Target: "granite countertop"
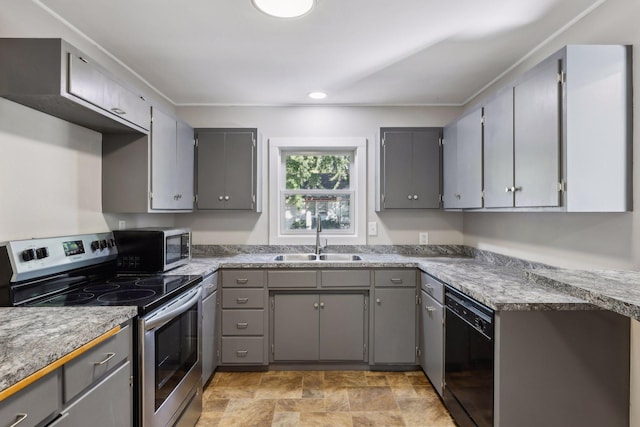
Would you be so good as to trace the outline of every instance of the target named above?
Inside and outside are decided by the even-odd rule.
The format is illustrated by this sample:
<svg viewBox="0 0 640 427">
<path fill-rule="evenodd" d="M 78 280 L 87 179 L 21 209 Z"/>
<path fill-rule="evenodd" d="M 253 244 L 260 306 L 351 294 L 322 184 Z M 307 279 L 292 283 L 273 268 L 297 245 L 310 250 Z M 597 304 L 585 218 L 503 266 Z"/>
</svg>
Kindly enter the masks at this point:
<svg viewBox="0 0 640 427">
<path fill-rule="evenodd" d="M 532 282 L 525 277 L 524 268 L 532 265 L 495 265 L 483 259 L 463 257 L 416 257 L 393 254 L 360 254 L 363 261 L 347 262 L 331 262 L 323 261 L 291 262 L 273 261 L 277 254 L 250 253 L 224 257 L 194 258 L 191 264 L 172 271 L 175 274 L 202 274 L 221 268 L 233 269 L 266 268 L 274 269 L 291 268 L 419 268 L 495 310 L 500 311 L 563 310 L 574 310 L 597 309 L 594 305 L 584 299 Z"/>
<path fill-rule="evenodd" d="M 0 391 L 4 390 L 87 343 L 137 315 L 137 307 L 10 307 L 0 309 Z"/>
</svg>

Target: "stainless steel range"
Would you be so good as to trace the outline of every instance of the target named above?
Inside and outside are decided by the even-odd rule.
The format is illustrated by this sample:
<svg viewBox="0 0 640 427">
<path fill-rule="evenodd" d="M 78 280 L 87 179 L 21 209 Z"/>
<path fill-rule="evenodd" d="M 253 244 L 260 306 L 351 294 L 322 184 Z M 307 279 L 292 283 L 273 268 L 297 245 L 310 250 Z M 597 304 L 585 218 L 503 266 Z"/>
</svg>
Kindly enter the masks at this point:
<svg viewBox="0 0 640 427">
<path fill-rule="evenodd" d="M 137 356 L 134 366 L 135 418 L 132 425 L 145 427 L 192 426 L 197 422 L 202 406 L 201 362 L 199 356 L 201 333 L 201 276 L 150 274 L 123 275 L 117 273 L 116 262 L 118 256 L 117 243 L 112 233 L 101 233 L 59 237 L 13 241 L 0 245 L 0 306 L 74 306 L 78 305 L 105 306 L 133 305 L 138 307 L 137 328 L 134 346 Z"/>
</svg>

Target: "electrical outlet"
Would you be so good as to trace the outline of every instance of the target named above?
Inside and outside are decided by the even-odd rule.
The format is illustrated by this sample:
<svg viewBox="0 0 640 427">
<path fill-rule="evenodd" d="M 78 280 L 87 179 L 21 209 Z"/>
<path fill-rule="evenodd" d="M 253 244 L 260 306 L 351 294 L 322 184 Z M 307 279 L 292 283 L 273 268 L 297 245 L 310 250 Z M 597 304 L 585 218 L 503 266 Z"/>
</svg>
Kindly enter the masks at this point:
<svg viewBox="0 0 640 427">
<path fill-rule="evenodd" d="M 377 236 L 377 223 L 375 222 L 369 222 L 368 225 L 368 235 L 371 236 Z"/>
<path fill-rule="evenodd" d="M 124 220 L 119 220 L 118 223 L 118 228 L 119 230 L 123 230 L 126 229 L 126 221 Z"/>
<path fill-rule="evenodd" d="M 427 245 L 428 243 L 428 232 L 420 232 L 419 235 L 419 244 L 422 245 Z"/>
</svg>

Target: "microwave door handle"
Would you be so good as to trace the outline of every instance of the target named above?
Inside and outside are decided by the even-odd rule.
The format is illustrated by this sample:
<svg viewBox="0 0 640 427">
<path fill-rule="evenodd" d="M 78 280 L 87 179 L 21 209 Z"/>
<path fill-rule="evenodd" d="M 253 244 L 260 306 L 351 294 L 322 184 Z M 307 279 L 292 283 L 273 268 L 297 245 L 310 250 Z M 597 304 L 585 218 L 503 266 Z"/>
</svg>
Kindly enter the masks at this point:
<svg viewBox="0 0 640 427">
<path fill-rule="evenodd" d="M 196 302 L 201 298 L 201 287 L 194 291 L 193 296 L 189 297 L 187 301 L 181 302 L 178 306 L 174 307 L 173 306 L 169 307 L 162 312 L 147 319 L 144 323 L 144 330 L 147 332 L 162 326 L 174 318 L 185 312 Z"/>
</svg>

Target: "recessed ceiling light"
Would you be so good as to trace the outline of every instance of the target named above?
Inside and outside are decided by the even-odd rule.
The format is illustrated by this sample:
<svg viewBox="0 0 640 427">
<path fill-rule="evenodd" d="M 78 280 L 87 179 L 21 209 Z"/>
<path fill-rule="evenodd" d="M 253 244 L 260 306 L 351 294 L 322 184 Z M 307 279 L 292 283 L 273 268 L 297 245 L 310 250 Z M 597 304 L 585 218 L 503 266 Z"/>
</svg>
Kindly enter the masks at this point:
<svg viewBox="0 0 640 427">
<path fill-rule="evenodd" d="M 316 91 L 308 94 L 309 97 L 313 99 L 323 99 L 327 97 L 327 94 L 324 92 Z"/>
<path fill-rule="evenodd" d="M 293 18 L 301 16 L 309 12 L 314 7 L 315 0 L 252 0 L 254 5 L 261 11 L 272 16 L 282 18 Z"/>
</svg>

